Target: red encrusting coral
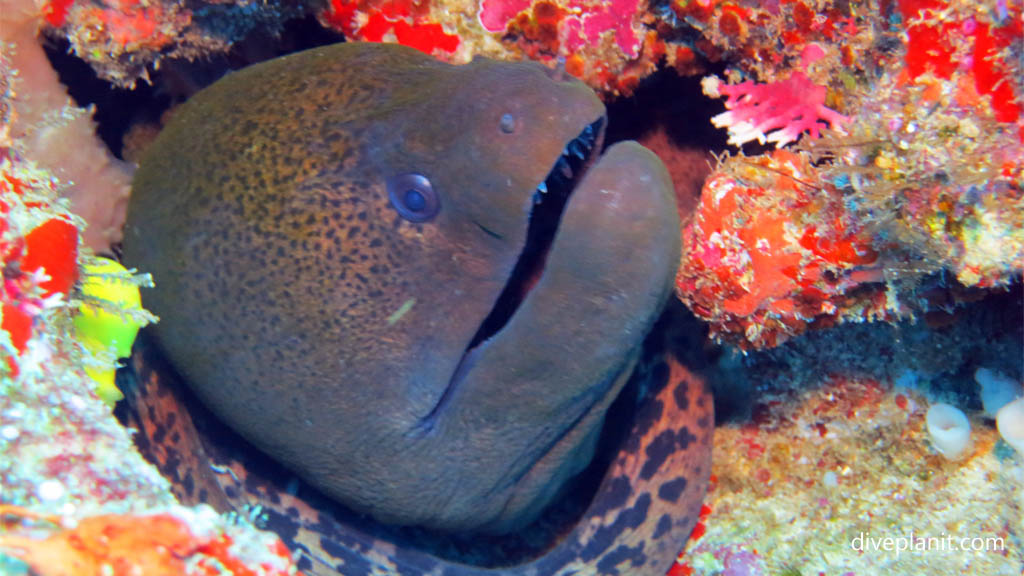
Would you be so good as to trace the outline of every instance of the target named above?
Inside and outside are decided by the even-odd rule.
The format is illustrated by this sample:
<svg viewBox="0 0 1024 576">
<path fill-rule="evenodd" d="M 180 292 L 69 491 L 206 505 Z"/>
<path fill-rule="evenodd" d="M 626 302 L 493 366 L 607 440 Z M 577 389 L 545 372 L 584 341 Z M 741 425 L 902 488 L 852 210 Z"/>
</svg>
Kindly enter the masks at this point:
<svg viewBox="0 0 1024 576">
<path fill-rule="evenodd" d="M 149 576 L 212 576 L 229 573 L 235 576 L 301 576 L 291 559 L 291 553 L 275 535 L 241 533 L 231 527 L 209 526 L 210 519 L 185 511 L 144 514 L 108 514 L 83 518 L 68 529 L 63 519 L 12 506 L 0 506 L 0 523 L 6 525 L 11 517 L 56 526 L 47 537 L 41 539 L 8 531 L 0 536 L 0 549 L 23 561 L 39 576 L 86 576 L 142 574 Z M 239 548 L 230 531 L 256 541 Z"/>
<path fill-rule="evenodd" d="M 480 0 L 478 15 L 479 20 L 484 29 L 490 32 L 503 32 L 510 21 L 528 9 L 532 5 L 532 0 Z"/>
<path fill-rule="evenodd" d="M 1014 123 L 1020 116 L 1023 103 L 1019 101 L 1014 89 L 1016 85 L 1005 51 L 1024 41 L 1024 24 L 1021 19 L 1020 5 L 1008 6 L 1006 15 L 997 22 L 979 21 L 979 17 L 954 12 L 951 18 L 949 4 L 941 0 L 899 0 L 899 9 L 907 31 L 906 72 L 911 82 L 930 72 L 940 79 L 949 80 L 958 70 L 973 77 L 974 86 L 980 96 L 990 96 L 990 103 L 999 122 Z"/>
<path fill-rule="evenodd" d="M 74 25 L 92 31 L 92 37 L 106 41 L 115 51 L 162 51 L 176 41 L 179 32 L 191 23 L 192 12 L 177 5 L 137 0 L 108 0 L 102 3 L 83 2 L 73 6 L 73 1 L 55 0 L 52 11 L 46 15 L 47 22 L 54 26 L 61 26 L 73 15 Z"/>
<path fill-rule="evenodd" d="M 0 368 L 16 376 L 19 372 L 18 359 L 26 350 L 34 330 L 35 318 L 44 310 L 56 305 L 69 294 L 77 278 L 79 231 L 68 213 L 44 200 L 52 191 L 53 182 L 28 170 L 9 149 L 0 164 L 0 277 L 2 281 L 0 288 L 0 330 L 7 333 L 12 350 L 5 354 L 6 366 Z"/>
<path fill-rule="evenodd" d="M 708 504 L 703 504 L 699 512 L 698 520 L 688 540 L 688 547 L 692 546 L 700 540 L 705 534 L 707 529 L 706 524 L 708 519 L 711 514 L 711 508 Z M 687 555 L 684 549 L 665 576 L 692 576 L 696 573 L 693 568 L 686 560 Z M 710 484 L 709 491 L 713 490 L 716 483 L 716 479 L 713 474 L 710 479 Z"/>
<path fill-rule="evenodd" d="M 817 320 L 827 322 L 840 314 L 877 315 L 885 313 L 872 289 L 853 297 L 853 288 L 883 280 L 872 239 L 846 209 L 841 192 L 819 179 L 806 156 L 778 149 L 765 157 L 733 157 L 705 183 L 702 200 L 692 221 L 683 229 L 683 256 L 677 279 L 677 295 L 699 316 L 710 323 L 713 335 L 744 347 L 773 346 L 801 332 Z"/>
<path fill-rule="evenodd" d="M 615 0 L 590 4 L 577 0 L 569 2 L 568 9 L 570 13 L 580 12 L 580 16 L 567 17 L 565 31 L 566 39 L 565 46 L 570 51 L 575 51 L 587 45 L 593 45 L 599 42 L 602 35 L 609 31 L 613 32 L 616 44 L 628 59 L 635 59 L 639 54 L 642 37 L 636 33 L 634 26 L 639 14 L 640 0 Z"/>
<path fill-rule="evenodd" d="M 57 218 L 50 218 L 30 231 L 24 238 L 24 253 L 20 263 L 20 273 L 32 275 L 42 270 L 49 278 L 38 283 L 44 298 L 57 293 L 69 293 L 77 277 L 78 229 L 68 221 Z"/>
<path fill-rule="evenodd" d="M 59 27 L 63 25 L 66 19 L 68 10 L 75 0 L 51 0 L 44 5 L 42 10 L 43 16 L 48 24 L 55 27 Z"/>
<path fill-rule="evenodd" d="M 329 8 L 322 14 L 323 22 L 340 30 L 349 38 L 373 42 L 384 42 L 392 35 L 396 42 L 432 55 L 451 54 L 458 49 L 460 42 L 458 35 L 446 33 L 441 23 L 430 21 L 429 0 L 399 0 L 395 1 L 355 0 L 331 0 Z M 362 13 L 368 15 L 364 24 L 357 24 L 356 13 Z"/>
</svg>

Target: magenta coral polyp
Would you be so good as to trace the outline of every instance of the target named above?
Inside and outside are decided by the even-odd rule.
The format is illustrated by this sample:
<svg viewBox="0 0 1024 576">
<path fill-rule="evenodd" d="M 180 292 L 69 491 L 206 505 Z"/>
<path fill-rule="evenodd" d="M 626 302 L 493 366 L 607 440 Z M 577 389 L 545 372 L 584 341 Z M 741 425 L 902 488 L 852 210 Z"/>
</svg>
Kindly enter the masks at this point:
<svg viewBox="0 0 1024 576">
<path fill-rule="evenodd" d="M 612 0 L 608 2 L 598 2 L 583 0 L 570 0 L 564 4 L 567 15 L 560 25 L 559 34 L 566 53 L 572 53 L 587 46 L 597 46 L 606 32 L 613 32 L 616 45 L 627 58 L 633 59 L 639 56 L 642 40 L 633 26 L 640 10 L 640 0 Z M 496 33 L 505 31 L 508 23 L 521 13 L 529 10 L 532 4 L 531 0 L 480 0 L 478 16 L 481 26 L 489 32 Z"/>
<path fill-rule="evenodd" d="M 617 46 L 630 59 L 638 57 L 642 42 L 633 28 L 633 22 L 638 10 L 638 0 L 613 0 L 608 3 L 597 3 L 589 6 L 577 1 L 570 2 L 570 9 L 577 8 L 582 12 L 580 16 L 567 18 L 565 24 L 567 36 L 566 46 L 571 52 L 585 45 L 598 45 L 601 35 L 607 31 L 614 31 Z"/>
<path fill-rule="evenodd" d="M 492 33 L 503 32 L 506 28 L 508 23 L 520 13 L 530 8 L 531 0 L 480 0 L 478 14 L 478 18 L 481 25 L 485 30 Z"/>
<path fill-rule="evenodd" d="M 756 140 L 761 143 L 769 142 L 781 146 L 794 142 L 806 131 L 813 138 L 818 138 L 821 129 L 830 126 L 834 129 L 851 120 L 824 105 L 827 89 L 814 83 L 802 72 L 796 71 L 786 80 L 768 84 L 758 84 L 749 80 L 735 85 L 718 85 L 717 79 L 705 80 L 705 93 L 713 97 L 725 95 L 727 111 L 712 118 L 715 127 L 726 127 L 730 133 L 729 143 L 737 146 Z"/>
</svg>

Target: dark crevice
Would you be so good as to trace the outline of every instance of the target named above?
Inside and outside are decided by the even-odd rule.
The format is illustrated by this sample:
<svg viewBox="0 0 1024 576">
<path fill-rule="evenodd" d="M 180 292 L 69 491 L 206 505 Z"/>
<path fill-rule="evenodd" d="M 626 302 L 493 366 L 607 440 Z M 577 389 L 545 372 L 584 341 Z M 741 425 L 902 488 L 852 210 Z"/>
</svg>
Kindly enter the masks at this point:
<svg viewBox="0 0 1024 576">
<path fill-rule="evenodd" d="M 134 89 L 117 88 L 111 83 L 99 78 L 88 63 L 74 55 L 67 39 L 51 39 L 44 44 L 44 49 L 52 67 L 56 70 L 60 81 L 67 88 L 69 96 L 81 107 L 95 106 L 94 119 L 97 123 L 97 134 L 115 156 L 122 160 L 123 136 L 135 122 L 155 122 L 171 102 L 164 96 L 159 95 L 153 87 L 140 81 Z"/>
<path fill-rule="evenodd" d="M 644 79 L 633 95 L 620 98 L 608 103 L 609 123 L 606 140 L 610 143 L 626 140 L 636 140 L 656 129 L 664 129 L 674 145 L 684 147 L 689 146 L 718 151 L 727 149 L 727 132 L 714 126 L 710 121 L 711 117 L 725 111 L 723 100 L 704 97 L 700 84 L 701 76 L 680 76 L 672 67 L 660 71 Z M 719 72 L 718 68 L 708 69 L 707 75 Z"/>
</svg>

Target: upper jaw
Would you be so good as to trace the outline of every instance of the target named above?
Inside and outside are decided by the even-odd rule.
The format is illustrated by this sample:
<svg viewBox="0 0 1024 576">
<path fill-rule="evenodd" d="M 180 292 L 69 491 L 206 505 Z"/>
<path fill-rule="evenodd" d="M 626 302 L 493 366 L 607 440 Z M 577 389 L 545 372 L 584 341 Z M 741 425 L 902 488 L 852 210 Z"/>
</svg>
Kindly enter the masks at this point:
<svg viewBox="0 0 1024 576">
<path fill-rule="evenodd" d="M 545 179 L 537 186 L 533 195 L 526 241 L 510 276 L 489 314 L 484 319 L 465 349 L 445 388 L 434 405 L 410 430 L 409 436 L 423 436 L 429 434 L 447 405 L 459 383 L 471 369 L 475 358 L 474 351 L 504 328 L 543 272 L 545 258 L 553 240 L 562 214 L 574 188 L 597 157 L 603 143 L 606 118 L 602 116 L 589 124 L 574 138 L 567 142 Z"/>
</svg>

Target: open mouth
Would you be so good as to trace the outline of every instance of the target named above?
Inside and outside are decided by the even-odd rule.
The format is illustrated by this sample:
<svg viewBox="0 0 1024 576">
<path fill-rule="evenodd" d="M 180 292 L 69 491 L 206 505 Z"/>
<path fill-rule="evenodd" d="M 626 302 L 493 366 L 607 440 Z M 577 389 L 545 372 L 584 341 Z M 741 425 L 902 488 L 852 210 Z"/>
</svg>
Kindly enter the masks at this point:
<svg viewBox="0 0 1024 576">
<path fill-rule="evenodd" d="M 501 294 L 469 343 L 445 390 L 432 410 L 420 420 L 412 433 L 422 435 L 432 430 L 439 414 L 443 411 L 456 387 L 473 365 L 477 348 L 503 329 L 508 323 L 542 275 L 547 255 L 554 239 L 565 207 L 574 189 L 596 157 L 595 150 L 600 151 L 604 136 L 605 118 L 601 117 L 589 125 L 575 138 L 567 143 L 545 180 L 539 184 L 534 193 L 525 245 Z"/>
</svg>

